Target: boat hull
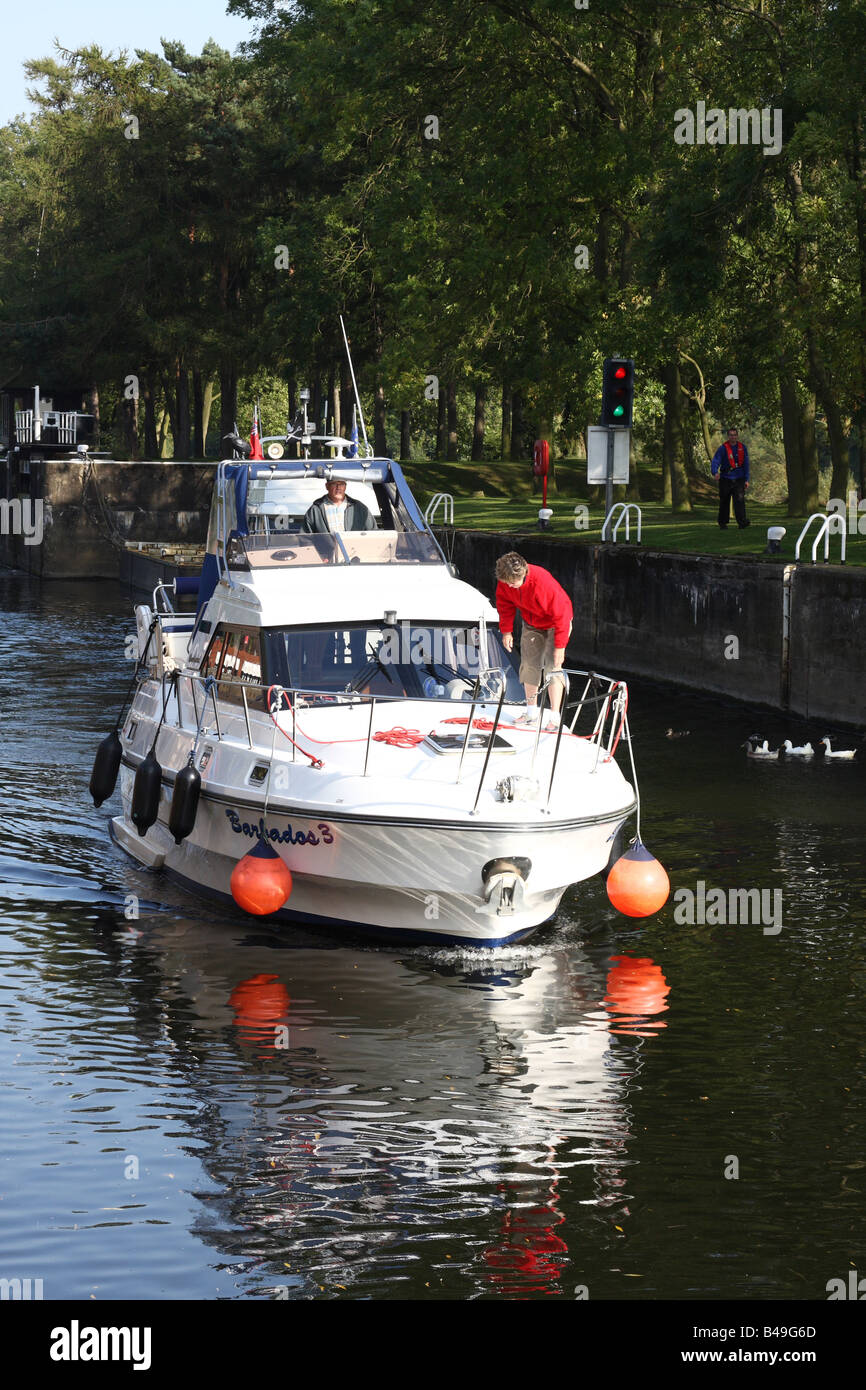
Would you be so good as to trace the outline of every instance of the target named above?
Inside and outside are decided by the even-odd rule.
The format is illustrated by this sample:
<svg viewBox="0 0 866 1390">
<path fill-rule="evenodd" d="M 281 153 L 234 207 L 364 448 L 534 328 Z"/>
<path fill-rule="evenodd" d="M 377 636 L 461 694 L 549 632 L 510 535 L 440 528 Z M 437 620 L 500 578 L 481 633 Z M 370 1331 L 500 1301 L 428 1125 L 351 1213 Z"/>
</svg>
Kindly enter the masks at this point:
<svg viewBox="0 0 866 1390">
<path fill-rule="evenodd" d="M 286 907 L 268 916 L 267 921 L 298 922 L 372 932 L 387 939 L 450 942 L 488 946 L 519 940 L 553 916 L 568 885 L 604 870 L 615 836 L 631 808 L 588 821 L 545 825 L 450 825 L 403 817 L 393 819 L 311 814 L 298 810 L 261 812 L 261 806 L 202 794 L 193 834 L 177 846 L 168 829 L 171 787 L 163 787 L 158 822 L 140 837 L 129 817 L 134 771 L 125 766 L 120 774 L 124 813 L 111 822 L 115 842 L 144 866 L 162 870 L 189 889 L 237 908 L 231 894 L 230 877 L 238 861 L 264 836 L 290 869 L 294 885 Z"/>
</svg>

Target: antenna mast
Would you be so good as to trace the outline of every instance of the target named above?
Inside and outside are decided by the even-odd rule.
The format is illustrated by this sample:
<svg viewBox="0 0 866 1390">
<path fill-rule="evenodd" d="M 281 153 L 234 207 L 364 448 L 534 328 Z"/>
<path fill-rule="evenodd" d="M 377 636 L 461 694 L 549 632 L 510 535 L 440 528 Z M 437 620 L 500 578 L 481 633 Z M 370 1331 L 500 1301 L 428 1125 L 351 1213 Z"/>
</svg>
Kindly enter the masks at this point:
<svg viewBox="0 0 866 1390">
<path fill-rule="evenodd" d="M 372 452 L 370 448 L 356 381 L 349 345 L 344 322 L 342 315 L 339 315 L 352 380 L 353 388 L 364 439 L 364 443 L 369 455 Z"/>
</svg>

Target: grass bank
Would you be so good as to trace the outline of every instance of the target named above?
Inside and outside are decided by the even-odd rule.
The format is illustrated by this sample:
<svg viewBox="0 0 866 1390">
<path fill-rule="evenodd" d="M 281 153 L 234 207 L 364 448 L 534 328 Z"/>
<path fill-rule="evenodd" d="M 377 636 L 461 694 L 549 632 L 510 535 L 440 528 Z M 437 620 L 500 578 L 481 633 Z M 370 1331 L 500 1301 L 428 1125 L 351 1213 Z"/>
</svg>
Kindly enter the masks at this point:
<svg viewBox="0 0 866 1390">
<path fill-rule="evenodd" d="M 783 563 L 793 561 L 796 542 L 807 517 L 789 518 L 784 504 L 758 504 L 747 498 L 747 513 L 752 526 L 741 532 L 732 519 L 727 531 L 717 527 L 717 487 L 710 477 L 693 485 L 693 511 L 676 515 L 661 500 L 661 475 L 641 468 L 641 492 L 650 499 L 641 501 L 643 546 L 653 549 L 766 561 L 767 527 L 780 525 L 787 529 L 780 552 L 773 558 Z M 416 463 L 402 465 L 422 508 L 437 491 L 452 493 L 456 527 L 489 531 L 515 537 L 540 534 L 537 520 L 542 494 L 533 492 L 530 467 L 526 464 L 500 463 Z M 548 504 L 553 510 L 553 519 L 545 534 L 553 540 L 581 544 L 600 542 L 605 513 L 602 489 L 588 488 L 584 461 L 570 460 L 556 463 L 556 485 L 549 488 Z M 847 534 L 847 563 L 866 565 L 866 536 Z M 587 527 L 575 527 L 577 505 L 589 507 Z M 839 563 L 840 536 L 832 535 L 830 546 L 831 563 Z M 811 538 L 801 549 L 801 558 L 810 559 Z M 625 488 L 614 489 L 615 499 L 625 498 Z M 618 540 L 624 540 L 624 527 L 620 527 Z M 635 528 L 632 524 L 631 539 L 635 541 Z"/>
</svg>

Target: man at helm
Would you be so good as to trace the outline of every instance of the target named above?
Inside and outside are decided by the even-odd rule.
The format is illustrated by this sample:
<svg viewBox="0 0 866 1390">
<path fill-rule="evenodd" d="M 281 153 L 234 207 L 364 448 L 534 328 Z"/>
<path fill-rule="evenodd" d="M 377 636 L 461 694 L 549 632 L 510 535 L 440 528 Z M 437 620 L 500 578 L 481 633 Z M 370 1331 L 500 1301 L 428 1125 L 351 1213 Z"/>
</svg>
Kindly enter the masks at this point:
<svg viewBox="0 0 866 1390">
<path fill-rule="evenodd" d="M 333 478 L 325 483 L 326 495 L 315 500 L 305 514 L 302 527 L 303 532 L 322 534 L 350 531 L 367 531 L 375 529 L 375 521 L 371 513 L 364 503 L 346 496 L 346 480 Z"/>
</svg>

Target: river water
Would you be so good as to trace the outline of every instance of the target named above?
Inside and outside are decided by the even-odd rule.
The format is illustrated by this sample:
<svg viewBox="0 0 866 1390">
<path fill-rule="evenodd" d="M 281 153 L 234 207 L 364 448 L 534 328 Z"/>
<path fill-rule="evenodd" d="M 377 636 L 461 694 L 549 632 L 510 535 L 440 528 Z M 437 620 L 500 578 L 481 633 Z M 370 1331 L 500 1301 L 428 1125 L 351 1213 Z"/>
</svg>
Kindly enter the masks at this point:
<svg viewBox="0 0 866 1390">
<path fill-rule="evenodd" d="M 130 673 L 122 641 L 132 629 L 130 599 L 117 585 L 45 584 L 5 575 L 0 590 L 0 1277 L 43 1279 L 44 1298 L 101 1299 L 825 1299 L 828 1281 L 865 1267 L 863 1201 L 866 1172 L 863 1033 L 865 764 L 753 764 L 739 745 L 751 731 L 814 741 L 829 731 L 632 681 L 631 716 L 643 801 L 643 839 L 669 870 L 674 888 L 765 889 L 764 921 L 689 923 L 672 899 L 657 917 L 637 924 L 613 912 L 600 879 L 578 887 L 527 945 L 489 953 L 427 948 L 376 949 L 226 914 L 130 863 L 107 837 L 116 799 L 94 811 L 87 789 L 94 749 L 112 722 Z"/>
</svg>

